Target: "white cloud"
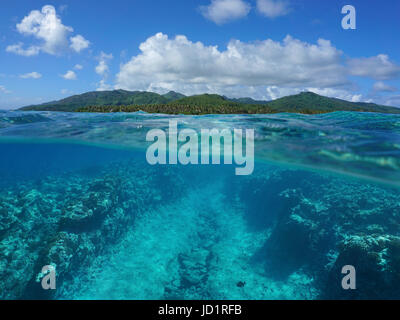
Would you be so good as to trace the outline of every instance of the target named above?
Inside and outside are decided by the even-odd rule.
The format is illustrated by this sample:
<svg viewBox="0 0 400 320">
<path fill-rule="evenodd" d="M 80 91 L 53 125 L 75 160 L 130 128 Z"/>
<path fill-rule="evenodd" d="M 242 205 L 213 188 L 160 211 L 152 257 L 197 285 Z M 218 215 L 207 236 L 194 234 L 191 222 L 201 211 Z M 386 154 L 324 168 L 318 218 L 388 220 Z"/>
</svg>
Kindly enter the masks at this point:
<svg viewBox="0 0 400 320">
<path fill-rule="evenodd" d="M 105 60 L 101 60 L 103 61 L 100 61 L 98 65 L 95 68 L 96 73 L 100 75 L 102 75 L 106 74 L 109 70 L 109 68 Z"/>
<path fill-rule="evenodd" d="M 355 76 L 359 76 L 366 77 L 378 80 L 385 80 L 392 79 L 396 78 L 400 76 L 400 66 L 395 64 L 394 62 L 390 61 L 389 56 L 384 54 L 380 54 L 373 57 L 363 58 L 359 58 L 349 59 L 348 63 L 350 70 L 350 74 Z"/>
<path fill-rule="evenodd" d="M 44 52 L 51 54 L 56 54 L 59 50 L 64 48 L 67 44 L 67 35 L 74 30 L 70 27 L 62 25 L 61 19 L 57 17 L 55 8 L 51 5 L 47 5 L 42 8 L 41 12 L 37 10 L 31 11 L 29 15 L 25 17 L 17 26 L 17 30 L 24 35 L 31 35 L 43 41 L 41 48 Z"/>
<path fill-rule="evenodd" d="M 112 86 L 106 83 L 106 81 L 109 72 L 108 61 L 114 58 L 112 54 L 107 54 L 103 52 L 102 51 L 99 57 L 97 57 L 97 58 L 99 62 L 97 66 L 95 68 L 95 72 L 101 76 L 102 76 L 102 78 L 98 84 L 98 88 L 95 90 L 99 91 L 103 91 L 112 89 Z"/>
<path fill-rule="evenodd" d="M 70 70 L 68 71 L 63 75 L 62 76 L 64 79 L 69 80 L 76 80 L 77 78 L 76 73 L 74 71 Z"/>
<path fill-rule="evenodd" d="M 83 50 L 89 47 L 90 43 L 90 42 L 80 35 L 76 35 L 78 36 L 72 37 L 70 39 L 71 43 L 70 47 L 76 52 L 78 53 Z"/>
<path fill-rule="evenodd" d="M 379 82 L 374 83 L 373 87 L 373 91 L 378 92 L 396 92 L 397 90 L 397 88 L 392 86 L 390 86 L 381 81 L 377 81 Z"/>
<path fill-rule="evenodd" d="M 22 48 L 23 44 L 23 43 L 20 42 L 20 43 L 12 45 L 7 46 L 6 49 L 7 52 L 15 53 L 15 54 L 28 57 L 31 56 L 33 56 L 39 54 L 40 50 L 40 47 L 34 46 L 30 46 L 29 48 L 25 49 Z"/>
<path fill-rule="evenodd" d="M 98 83 L 98 87 L 97 87 L 96 91 L 106 91 L 111 90 L 114 88 L 111 85 L 107 84 L 105 79 L 103 79 Z"/>
<path fill-rule="evenodd" d="M 20 75 L 20 78 L 27 79 L 31 78 L 32 79 L 38 79 L 42 77 L 42 75 L 40 73 L 36 72 L 30 72 L 32 73 L 28 73 Z"/>
<path fill-rule="evenodd" d="M 111 54 L 107 54 L 103 52 L 102 51 L 99 57 L 98 56 L 99 63 L 95 68 L 96 73 L 102 76 L 104 76 L 108 73 L 109 69 L 108 64 L 107 64 L 109 59 L 110 61 L 113 57 L 113 55 Z"/>
<path fill-rule="evenodd" d="M 74 67 L 74 69 L 78 70 L 82 70 L 83 68 L 83 66 L 79 64 L 76 64 Z"/>
<path fill-rule="evenodd" d="M 257 0 L 257 9 L 260 13 L 269 18 L 273 18 L 281 16 L 283 16 L 289 13 L 290 9 L 288 4 L 286 1 L 278 0 Z"/>
<path fill-rule="evenodd" d="M 51 5 L 44 5 L 41 10 L 33 10 L 26 16 L 15 26 L 18 32 L 26 36 L 31 36 L 40 42 L 38 44 L 32 45 L 25 49 L 23 47 L 23 43 L 19 43 L 10 45 L 6 48 L 6 51 L 25 56 L 31 56 L 39 54 L 40 51 L 53 55 L 61 54 L 67 48 L 69 43 L 68 36 L 74 31 L 72 27 L 63 25 L 61 19 L 57 16 L 56 9 Z M 70 37 L 70 46 L 74 51 L 79 52 L 89 46 L 89 41 L 88 41 L 80 35 Z"/>
<path fill-rule="evenodd" d="M 147 39 L 140 47 L 140 54 L 131 58 L 129 62 L 121 65 L 120 70 L 116 77 L 116 88 L 131 90 L 147 90 L 161 92 L 171 90 L 179 91 L 185 94 L 193 94 L 207 92 L 225 94 L 229 96 L 251 96 L 257 98 L 269 98 L 268 87 L 283 87 L 289 90 L 305 88 L 324 88 L 348 85 L 346 70 L 342 64 L 342 53 L 331 45 L 330 41 L 319 39 L 316 44 L 311 44 L 297 40 L 288 36 L 281 42 L 269 40 L 247 43 L 236 40 L 232 40 L 228 45 L 226 50 L 220 50 L 215 46 L 207 46 L 200 42 L 191 42 L 183 35 L 170 39 L 165 34 L 159 33 Z"/>
<path fill-rule="evenodd" d="M 206 6 L 201 6 L 200 11 L 204 17 L 218 24 L 223 24 L 233 20 L 239 19 L 247 16 L 251 8 L 251 6 L 246 2 L 242 0 L 211 0 L 210 5 Z"/>
<path fill-rule="evenodd" d="M 311 88 L 307 88 L 307 91 L 310 91 L 320 95 L 336 98 L 353 102 L 358 102 L 362 101 L 362 94 L 353 93 L 346 89 L 330 88 L 313 88 L 309 87 Z"/>
</svg>

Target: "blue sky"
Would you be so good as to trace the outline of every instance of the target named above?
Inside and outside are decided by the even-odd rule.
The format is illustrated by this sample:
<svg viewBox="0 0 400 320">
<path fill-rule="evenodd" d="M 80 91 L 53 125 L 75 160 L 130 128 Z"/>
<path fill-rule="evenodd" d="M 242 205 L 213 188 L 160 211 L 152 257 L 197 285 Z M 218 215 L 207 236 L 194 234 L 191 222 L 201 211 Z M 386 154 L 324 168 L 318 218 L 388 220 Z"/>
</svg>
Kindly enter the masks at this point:
<svg viewBox="0 0 400 320">
<path fill-rule="evenodd" d="M 121 89 L 154 91 L 162 93 L 173 90 L 188 94 L 210 92 L 235 97 L 247 96 L 267 100 L 306 90 L 354 101 L 370 101 L 400 106 L 400 43 L 397 38 L 400 27 L 400 1 L 351 0 L 347 1 L 301 0 L 173 0 L 55 1 L 17 0 L 0 2 L 0 109 L 12 108 L 49 101 L 88 91 Z M 344 30 L 341 25 L 342 16 L 341 8 L 350 3 L 356 10 L 356 30 Z"/>
</svg>

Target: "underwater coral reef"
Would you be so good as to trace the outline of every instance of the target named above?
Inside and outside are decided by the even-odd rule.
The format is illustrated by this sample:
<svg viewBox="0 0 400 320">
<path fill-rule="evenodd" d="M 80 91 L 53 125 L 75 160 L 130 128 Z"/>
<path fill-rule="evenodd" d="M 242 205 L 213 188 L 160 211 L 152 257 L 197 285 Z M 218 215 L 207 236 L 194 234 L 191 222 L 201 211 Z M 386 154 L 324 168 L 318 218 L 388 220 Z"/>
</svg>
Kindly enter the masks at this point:
<svg viewBox="0 0 400 320">
<path fill-rule="evenodd" d="M 2 299 L 274 299 L 391 299 L 400 297 L 399 289 L 394 284 L 399 280 L 400 270 L 399 204 L 397 190 L 356 180 L 324 174 L 260 164 L 256 175 L 237 179 L 229 169 L 212 171 L 214 180 L 210 181 L 205 174 L 211 174 L 209 167 L 200 176 L 197 170 L 162 167 L 146 167 L 134 160 L 105 165 L 101 170 L 77 172 L 51 176 L 18 184 L 1 191 L 0 251 Z M 341 288 L 341 267 L 348 264 L 356 266 L 359 290 L 345 291 Z M 57 271 L 57 290 L 44 290 L 39 286 L 41 266 L 53 264 Z"/>
</svg>

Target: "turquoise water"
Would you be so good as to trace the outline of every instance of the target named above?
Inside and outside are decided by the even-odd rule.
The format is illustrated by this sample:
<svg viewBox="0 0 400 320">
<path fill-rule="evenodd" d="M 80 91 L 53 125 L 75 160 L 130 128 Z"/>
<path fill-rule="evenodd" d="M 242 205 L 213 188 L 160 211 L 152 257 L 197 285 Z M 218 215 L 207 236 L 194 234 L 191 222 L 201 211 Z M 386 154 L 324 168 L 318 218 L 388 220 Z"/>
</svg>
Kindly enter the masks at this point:
<svg viewBox="0 0 400 320">
<path fill-rule="evenodd" d="M 4 112 L 0 117 L 0 299 L 399 299 L 400 261 L 400 116 L 344 112 L 313 116 L 288 114 L 268 115 L 169 116 L 140 113 L 128 114 L 90 114 L 31 112 Z M 255 129 L 255 169 L 251 176 L 235 176 L 235 165 L 184 166 L 180 165 L 151 166 L 146 161 L 146 133 L 153 128 L 168 128 L 168 119 L 178 120 L 179 128 Z M 40 286 L 40 268 L 50 264 L 56 267 L 57 289 L 45 291 Z M 353 264 L 357 273 L 357 290 L 343 290 L 341 268 Z"/>
</svg>

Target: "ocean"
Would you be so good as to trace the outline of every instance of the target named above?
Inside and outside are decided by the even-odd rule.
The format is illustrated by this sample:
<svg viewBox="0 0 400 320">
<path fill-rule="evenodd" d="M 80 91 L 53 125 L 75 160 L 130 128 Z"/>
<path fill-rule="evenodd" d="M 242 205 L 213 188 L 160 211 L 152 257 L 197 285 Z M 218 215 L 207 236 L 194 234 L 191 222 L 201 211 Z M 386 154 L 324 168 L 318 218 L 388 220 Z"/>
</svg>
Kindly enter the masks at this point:
<svg viewBox="0 0 400 320">
<path fill-rule="evenodd" d="M 175 116 L 142 113 L 118 113 L 112 114 L 9 111 L 0 114 L 0 299 L 226 299 L 230 300 L 321 299 L 400 299 L 400 164 L 400 115 L 341 112 L 313 116 L 300 114 Z M 150 165 L 146 160 L 146 133 L 152 129 L 167 129 L 170 119 L 177 121 L 179 128 L 255 129 L 254 173 L 242 176 L 235 175 L 235 165 Z M 54 266 L 56 273 L 56 290 L 43 290 L 41 269 L 47 265 Z M 357 290 L 343 289 L 344 266 L 353 266 L 356 272 Z"/>
</svg>

